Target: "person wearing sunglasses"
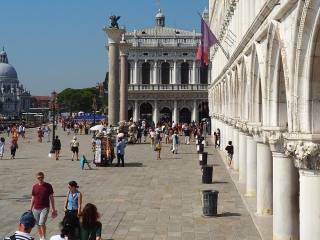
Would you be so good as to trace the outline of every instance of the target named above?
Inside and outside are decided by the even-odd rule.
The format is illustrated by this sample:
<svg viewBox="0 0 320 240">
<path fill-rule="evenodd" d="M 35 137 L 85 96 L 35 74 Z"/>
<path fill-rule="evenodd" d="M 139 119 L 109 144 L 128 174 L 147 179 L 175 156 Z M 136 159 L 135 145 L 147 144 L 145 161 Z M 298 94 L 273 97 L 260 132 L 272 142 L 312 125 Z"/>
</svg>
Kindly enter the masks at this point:
<svg viewBox="0 0 320 240">
<path fill-rule="evenodd" d="M 46 238 L 46 221 L 49 213 L 50 207 L 50 201 L 51 203 L 52 210 L 52 215 L 56 214 L 57 212 L 55 208 L 53 190 L 52 185 L 44 181 L 44 175 L 42 172 L 38 172 L 36 176 L 38 183 L 33 186 L 32 191 L 32 196 L 30 206 L 30 211 L 32 211 L 36 221 L 36 225 L 38 225 L 38 232 L 40 240 L 45 240 Z"/>
<path fill-rule="evenodd" d="M 23 213 L 21 217 L 20 216 L 20 221 L 18 226 L 18 230 L 12 236 L 8 236 L 4 237 L 4 240 L 16 240 L 14 239 L 34 240 L 34 239 L 30 233 L 35 225 L 35 219 L 32 213 L 33 212 L 28 211 L 24 213 Z"/>
</svg>

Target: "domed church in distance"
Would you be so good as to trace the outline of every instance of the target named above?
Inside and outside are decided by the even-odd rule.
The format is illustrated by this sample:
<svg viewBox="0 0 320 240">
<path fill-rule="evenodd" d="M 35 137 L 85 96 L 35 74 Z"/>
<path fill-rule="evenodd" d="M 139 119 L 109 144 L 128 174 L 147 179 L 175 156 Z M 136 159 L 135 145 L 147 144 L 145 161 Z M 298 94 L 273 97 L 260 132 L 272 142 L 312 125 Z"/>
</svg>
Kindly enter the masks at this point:
<svg viewBox="0 0 320 240">
<path fill-rule="evenodd" d="M 8 59 L 7 54 L 4 50 L 0 52 L 0 113 L 6 115 L 21 115 L 23 112 L 28 110 L 30 106 L 30 92 L 25 90 L 22 84 L 20 84 L 18 78 L 17 73 L 14 67 L 10 65 Z"/>
</svg>

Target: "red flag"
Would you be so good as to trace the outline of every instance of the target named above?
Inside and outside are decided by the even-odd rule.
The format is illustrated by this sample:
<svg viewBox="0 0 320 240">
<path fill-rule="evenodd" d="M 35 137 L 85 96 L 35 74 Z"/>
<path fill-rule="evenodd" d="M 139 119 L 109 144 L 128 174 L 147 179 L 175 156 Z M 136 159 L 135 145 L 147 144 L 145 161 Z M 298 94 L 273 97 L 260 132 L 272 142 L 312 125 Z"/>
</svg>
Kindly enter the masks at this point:
<svg viewBox="0 0 320 240">
<path fill-rule="evenodd" d="M 200 61 L 206 65 L 210 64 L 209 63 L 209 61 L 208 54 L 205 52 L 202 54 L 203 51 L 201 50 L 203 50 L 202 45 L 199 45 L 196 57 L 196 60 L 202 60 Z"/>
</svg>

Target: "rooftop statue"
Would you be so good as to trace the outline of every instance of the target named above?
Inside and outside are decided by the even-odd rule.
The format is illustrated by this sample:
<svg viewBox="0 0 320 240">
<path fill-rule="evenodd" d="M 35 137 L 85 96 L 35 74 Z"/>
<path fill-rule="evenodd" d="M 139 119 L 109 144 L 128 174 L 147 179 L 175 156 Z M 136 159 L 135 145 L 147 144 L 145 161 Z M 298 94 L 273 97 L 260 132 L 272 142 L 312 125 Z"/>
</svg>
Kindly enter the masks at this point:
<svg viewBox="0 0 320 240">
<path fill-rule="evenodd" d="M 110 27 L 108 28 L 114 28 L 119 29 L 118 23 L 117 22 L 120 18 L 122 16 L 118 16 L 112 15 L 110 17 Z"/>
</svg>

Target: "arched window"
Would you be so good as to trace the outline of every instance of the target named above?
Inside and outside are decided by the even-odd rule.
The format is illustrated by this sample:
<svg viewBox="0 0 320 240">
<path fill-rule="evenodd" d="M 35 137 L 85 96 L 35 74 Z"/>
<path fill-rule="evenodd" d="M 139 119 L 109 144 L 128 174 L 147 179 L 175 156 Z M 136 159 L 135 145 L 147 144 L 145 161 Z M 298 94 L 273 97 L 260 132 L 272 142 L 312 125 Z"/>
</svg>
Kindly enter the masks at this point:
<svg viewBox="0 0 320 240">
<path fill-rule="evenodd" d="M 130 76 L 131 70 L 131 65 L 128 61 L 128 73 L 127 71 L 128 77 L 128 84 L 132 83 L 131 82 L 131 74 Z"/>
<path fill-rule="evenodd" d="M 202 66 L 200 68 L 200 84 L 208 84 L 208 66 L 206 65 Z"/>
<path fill-rule="evenodd" d="M 161 83 L 164 84 L 169 84 L 170 82 L 170 64 L 166 62 L 164 62 L 163 64 L 162 62 L 161 68 L 162 66 L 161 73 Z"/>
<path fill-rule="evenodd" d="M 142 84 L 150 84 L 150 64 L 146 62 L 142 64 Z"/>
<path fill-rule="evenodd" d="M 181 64 L 181 84 L 188 84 L 189 82 L 189 64 L 184 62 L 184 63 Z"/>
</svg>

